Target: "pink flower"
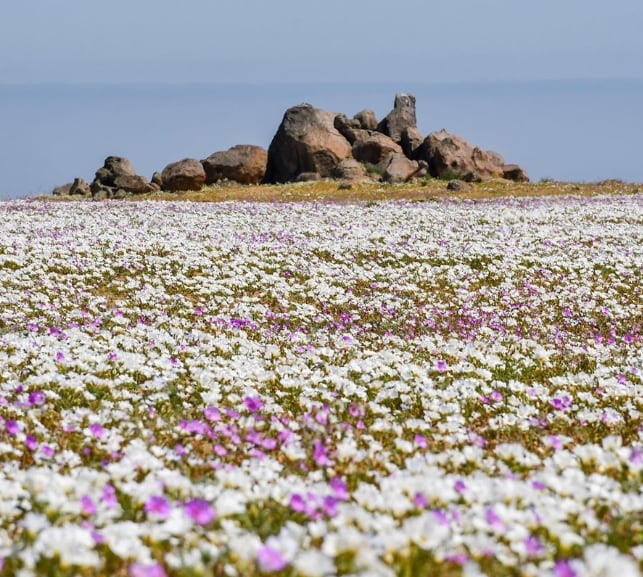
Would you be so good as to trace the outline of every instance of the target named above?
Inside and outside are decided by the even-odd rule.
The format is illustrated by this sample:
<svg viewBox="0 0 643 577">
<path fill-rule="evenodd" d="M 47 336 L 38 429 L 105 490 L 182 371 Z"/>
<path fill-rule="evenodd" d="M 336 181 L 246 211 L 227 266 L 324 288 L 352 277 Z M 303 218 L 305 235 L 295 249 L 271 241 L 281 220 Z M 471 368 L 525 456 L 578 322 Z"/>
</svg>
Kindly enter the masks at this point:
<svg viewBox="0 0 643 577">
<path fill-rule="evenodd" d="M 339 500 L 344 501 L 348 499 L 348 488 L 346 483 L 339 477 L 334 477 L 330 482 L 330 486 L 334 494 L 335 498 Z"/>
<path fill-rule="evenodd" d="M 427 447 L 427 443 L 426 439 L 423 435 L 419 434 L 415 434 L 414 441 L 417 446 L 421 448 L 425 448 Z"/>
<path fill-rule="evenodd" d="M 499 516 L 495 513 L 491 507 L 486 509 L 485 516 L 487 523 L 496 531 L 501 532 L 501 533 L 505 531 L 505 526 Z"/>
<path fill-rule="evenodd" d="M 539 555 L 543 550 L 543 545 L 539 538 L 533 535 L 529 535 L 524 541 L 525 548 L 528 555 L 531 557 Z"/>
<path fill-rule="evenodd" d="M 212 522 L 216 516 L 216 512 L 212 506 L 208 501 L 201 499 L 194 499 L 184 504 L 184 511 L 196 524 L 206 525 Z"/>
<path fill-rule="evenodd" d="M 562 559 L 557 561 L 554 568 L 554 573 L 555 577 L 577 577 L 577 573 L 572 567 L 568 560 Z"/>
<path fill-rule="evenodd" d="M 65 359 L 65 355 L 60 350 L 58 353 L 57 351 L 55 358 L 57 362 L 63 362 Z"/>
<path fill-rule="evenodd" d="M 461 480 L 460 479 L 455 482 L 454 487 L 455 491 L 461 494 L 465 492 L 467 488 L 465 483 Z"/>
<path fill-rule="evenodd" d="M 6 421 L 5 427 L 7 432 L 12 436 L 18 434 L 20 431 L 20 427 L 18 423 L 14 420 L 10 419 Z"/>
<path fill-rule="evenodd" d="M 306 511 L 306 503 L 303 497 L 299 494 L 295 493 L 291 497 L 289 505 L 292 510 L 300 513 Z"/>
<path fill-rule="evenodd" d="M 207 406 L 204 410 L 204 416 L 207 420 L 212 421 L 219 421 L 221 416 L 220 411 L 216 408 L 211 406 Z"/>
<path fill-rule="evenodd" d="M 260 411 L 264 406 L 264 404 L 260 397 L 254 397 L 248 396 L 244 398 L 244 404 L 249 411 L 253 413 Z"/>
<path fill-rule="evenodd" d="M 441 372 L 442 372 L 446 371 L 448 367 L 446 362 L 443 360 L 441 359 L 437 361 L 436 365 L 436 369 Z"/>
<path fill-rule="evenodd" d="M 258 551 L 257 560 L 260 570 L 266 572 L 274 572 L 283 570 L 288 564 L 281 553 L 267 545 L 265 545 Z"/>
<path fill-rule="evenodd" d="M 81 506 L 84 514 L 88 515 L 92 515 L 96 513 L 96 507 L 93 501 L 89 496 L 86 495 L 81 498 Z"/>
<path fill-rule="evenodd" d="M 150 497 L 146 503 L 144 508 L 147 514 L 151 513 L 163 518 L 165 518 L 170 515 L 171 507 L 169 501 L 162 496 L 155 496 Z"/>
<path fill-rule="evenodd" d="M 129 577 L 167 577 L 166 573 L 162 565 L 158 563 L 147 565 L 137 562 L 135 562 L 129 565 Z"/>
<path fill-rule="evenodd" d="M 99 439 L 104 437 L 105 431 L 103 427 L 100 424 L 96 423 L 92 423 L 89 427 L 90 432 L 95 438 L 99 438 Z"/>
<path fill-rule="evenodd" d="M 28 401 L 31 406 L 40 406 L 44 404 L 46 400 L 44 393 L 41 391 L 37 390 L 29 393 L 28 397 Z"/>
<path fill-rule="evenodd" d="M 326 453 L 327 450 L 323 443 L 318 439 L 315 439 L 313 446 L 313 458 L 318 466 L 327 466 L 332 464 Z"/>
<path fill-rule="evenodd" d="M 36 439 L 33 435 L 29 434 L 26 436 L 25 443 L 26 447 L 31 451 L 35 451 L 38 447 L 38 443 Z"/>
<path fill-rule="evenodd" d="M 420 492 L 416 492 L 413 498 L 413 501 L 416 507 L 423 509 L 427 507 L 429 503 L 425 496 Z"/>
<path fill-rule="evenodd" d="M 108 484 L 103 488 L 102 497 L 102 501 L 109 509 L 114 508 L 118 504 L 118 500 L 117 500 L 115 488 L 112 485 Z"/>
</svg>

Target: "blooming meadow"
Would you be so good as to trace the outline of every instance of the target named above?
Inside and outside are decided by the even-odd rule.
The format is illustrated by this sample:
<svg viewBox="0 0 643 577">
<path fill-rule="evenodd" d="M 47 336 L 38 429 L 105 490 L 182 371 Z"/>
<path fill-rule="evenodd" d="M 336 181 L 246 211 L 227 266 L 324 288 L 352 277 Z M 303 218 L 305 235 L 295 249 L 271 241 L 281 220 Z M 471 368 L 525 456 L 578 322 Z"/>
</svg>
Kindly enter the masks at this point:
<svg viewBox="0 0 643 577">
<path fill-rule="evenodd" d="M 340 204 L 180 203 L 83 203 L 9 202 L 0 206 L 0 575 L 109 576 L 149 577 L 212 575 L 361 576 L 637 576 L 643 565 L 643 196 L 614 196 Z"/>
</svg>

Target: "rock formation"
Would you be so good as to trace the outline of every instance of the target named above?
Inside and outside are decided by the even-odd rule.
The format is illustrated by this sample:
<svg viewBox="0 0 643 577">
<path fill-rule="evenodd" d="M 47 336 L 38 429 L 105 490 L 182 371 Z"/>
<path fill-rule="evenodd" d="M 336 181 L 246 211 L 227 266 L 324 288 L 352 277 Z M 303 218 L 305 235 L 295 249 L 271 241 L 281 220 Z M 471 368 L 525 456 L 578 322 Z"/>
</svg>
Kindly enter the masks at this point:
<svg viewBox="0 0 643 577">
<path fill-rule="evenodd" d="M 279 183 L 293 181 L 302 173 L 307 172 L 317 173 L 323 177 L 330 177 L 333 169 L 340 161 L 351 156 L 351 144 L 333 125 L 336 114 L 315 108 L 309 104 L 301 104 L 287 110 L 268 150 L 267 168 L 264 183 Z"/>
<path fill-rule="evenodd" d="M 265 176 L 268 157 L 267 151 L 262 147 L 250 145 L 237 145 L 225 151 L 214 153 L 207 158 L 201 161 L 206 173 L 206 184 L 213 184 L 222 180 L 228 180 L 243 184 L 257 184 L 262 182 Z"/>
<path fill-rule="evenodd" d="M 161 173 L 162 189 L 170 192 L 189 191 L 198 191 L 204 186 L 206 179 L 205 169 L 199 160 L 187 158 L 182 160 L 168 164 Z"/>
</svg>

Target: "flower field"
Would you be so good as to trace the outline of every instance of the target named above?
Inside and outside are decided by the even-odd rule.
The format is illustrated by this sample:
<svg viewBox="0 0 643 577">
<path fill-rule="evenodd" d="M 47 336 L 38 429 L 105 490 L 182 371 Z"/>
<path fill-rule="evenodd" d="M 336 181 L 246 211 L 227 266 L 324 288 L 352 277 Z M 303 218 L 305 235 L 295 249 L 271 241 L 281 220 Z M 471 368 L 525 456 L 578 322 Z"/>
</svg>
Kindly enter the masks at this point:
<svg viewBox="0 0 643 577">
<path fill-rule="evenodd" d="M 17 201 L 0 203 L 0 575 L 169 577 L 206 575 L 363 576 L 638 576 L 643 563 L 643 195 L 335 204 L 305 203 L 62 203 Z"/>
</svg>

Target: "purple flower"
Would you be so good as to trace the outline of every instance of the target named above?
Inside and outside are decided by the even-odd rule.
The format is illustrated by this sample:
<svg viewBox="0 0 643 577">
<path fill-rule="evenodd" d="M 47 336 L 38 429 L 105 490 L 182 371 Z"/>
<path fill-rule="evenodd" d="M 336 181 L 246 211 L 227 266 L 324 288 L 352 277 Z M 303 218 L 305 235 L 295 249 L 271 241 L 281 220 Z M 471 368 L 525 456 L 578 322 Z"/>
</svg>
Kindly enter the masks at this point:
<svg viewBox="0 0 643 577">
<path fill-rule="evenodd" d="M 265 545 L 258 551 L 257 560 L 260 570 L 266 572 L 274 572 L 283 570 L 288 564 L 281 553 L 267 545 Z"/>
<path fill-rule="evenodd" d="M 209 502 L 203 499 L 194 499 L 184 504 L 184 511 L 188 517 L 190 517 L 196 524 L 206 525 L 212 522 L 216 516 L 215 510 Z"/>
<path fill-rule="evenodd" d="M 65 356 L 63 352 L 59 351 L 56 354 L 55 358 L 57 362 L 62 362 L 65 360 Z"/>
<path fill-rule="evenodd" d="M 348 488 L 346 483 L 339 477 L 334 477 L 330 482 L 330 486 L 334 494 L 335 498 L 339 500 L 344 501 L 348 499 Z"/>
<path fill-rule="evenodd" d="M 85 495 L 81 499 L 81 505 L 83 513 L 87 515 L 92 515 L 96 513 L 96 506 L 90 496 Z"/>
<path fill-rule="evenodd" d="M 146 503 L 144 508 L 147 514 L 151 513 L 163 518 L 165 518 L 170 515 L 171 507 L 169 501 L 162 496 L 155 496 L 150 497 Z"/>
<path fill-rule="evenodd" d="M 260 397 L 254 397 L 248 396 L 244 398 L 244 404 L 249 411 L 253 413 L 260 411 L 264 406 L 264 404 Z"/>
<path fill-rule="evenodd" d="M 47 457 L 50 458 L 54 456 L 55 455 L 55 451 L 51 446 L 47 445 L 42 445 L 40 448 L 41 453 Z"/>
<path fill-rule="evenodd" d="M 527 554 L 531 557 L 539 555 L 543 550 L 543 545 L 539 538 L 533 535 L 529 535 L 524 541 L 524 543 Z"/>
<path fill-rule="evenodd" d="M 454 488 L 457 492 L 461 494 L 465 492 L 467 488 L 466 485 L 463 480 L 458 479 L 454 484 Z"/>
<path fill-rule="evenodd" d="M 323 498 L 322 505 L 322 509 L 325 515 L 329 517 L 333 517 L 333 516 L 337 515 L 337 509 L 338 501 L 335 497 L 331 496 L 327 496 Z"/>
<path fill-rule="evenodd" d="M 446 362 L 443 360 L 441 359 L 437 361 L 436 365 L 436 369 L 441 372 L 442 372 L 446 371 L 448 367 Z"/>
<path fill-rule="evenodd" d="M 555 409 L 560 410 L 567 410 L 571 406 L 572 402 L 571 398 L 565 394 L 563 397 L 555 397 L 551 400 L 551 404 Z"/>
<path fill-rule="evenodd" d="M 28 401 L 31 406 L 39 406 L 45 404 L 46 398 L 43 392 L 39 390 L 36 390 L 29 393 L 28 397 Z"/>
<path fill-rule="evenodd" d="M 425 496 L 420 492 L 416 492 L 413 498 L 413 501 L 416 507 L 423 509 L 427 507 L 428 507 L 429 503 Z"/>
<path fill-rule="evenodd" d="M 496 531 L 501 532 L 505 532 L 505 526 L 499 516 L 495 513 L 491 507 L 488 507 L 485 513 L 485 517 L 488 524 Z"/>
<path fill-rule="evenodd" d="M 577 573 L 572 567 L 568 560 L 562 559 L 556 562 L 554 569 L 554 573 L 555 577 L 577 577 Z"/>
<path fill-rule="evenodd" d="M 28 449 L 32 451 L 34 451 L 37 449 L 38 445 L 37 439 L 32 435 L 28 434 L 25 439 L 25 444 Z"/>
<path fill-rule="evenodd" d="M 102 496 L 102 502 L 110 509 L 115 507 L 118 503 L 116 495 L 116 490 L 111 484 L 107 484 L 103 489 Z"/>
<path fill-rule="evenodd" d="M 300 513 L 306 511 L 306 503 L 303 497 L 300 494 L 296 493 L 291 496 L 289 505 L 292 510 Z"/>
<path fill-rule="evenodd" d="M 12 436 L 18 434 L 20 431 L 20 427 L 18 423 L 14 420 L 10 419 L 6 421 L 5 427 L 7 432 Z"/>
<path fill-rule="evenodd" d="M 147 565 L 137 562 L 135 562 L 129 565 L 129 577 L 168 577 L 162 565 L 158 563 Z"/>
<path fill-rule="evenodd" d="M 415 445 L 421 448 L 426 448 L 428 444 L 427 443 L 426 439 L 423 435 L 419 434 L 416 434 L 414 438 Z"/>
<path fill-rule="evenodd" d="M 207 406 L 204 410 L 204 416 L 207 420 L 212 421 L 219 421 L 221 417 L 220 411 L 216 408 L 211 406 Z"/>
<path fill-rule="evenodd" d="M 89 427 L 90 432 L 94 437 L 99 439 L 104 437 L 105 431 L 103 427 L 100 424 L 96 423 L 92 423 Z"/>
<path fill-rule="evenodd" d="M 313 446 L 313 458 L 318 466 L 327 466 L 332 464 L 326 453 L 327 450 L 325 446 L 319 439 L 315 439 Z"/>
</svg>

